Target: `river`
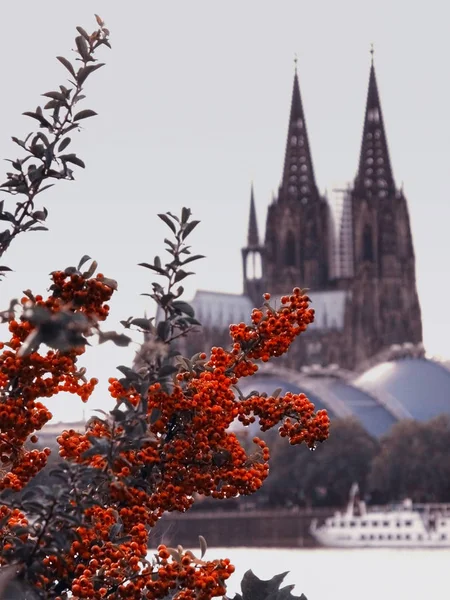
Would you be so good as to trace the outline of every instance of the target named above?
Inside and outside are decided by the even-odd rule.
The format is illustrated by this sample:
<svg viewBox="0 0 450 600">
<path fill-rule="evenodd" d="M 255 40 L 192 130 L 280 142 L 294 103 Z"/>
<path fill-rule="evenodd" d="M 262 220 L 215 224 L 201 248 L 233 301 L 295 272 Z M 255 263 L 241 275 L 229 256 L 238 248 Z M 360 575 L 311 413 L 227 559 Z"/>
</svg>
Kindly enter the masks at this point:
<svg viewBox="0 0 450 600">
<path fill-rule="evenodd" d="M 450 586 L 448 574 L 450 569 L 450 549 L 407 550 L 395 549 L 303 549 L 209 548 L 205 559 L 229 558 L 236 567 L 236 571 L 229 581 L 227 595 L 233 597 L 235 592 L 240 592 L 240 582 L 245 571 L 251 569 L 260 579 L 268 579 L 275 574 L 286 571 L 290 571 L 285 580 L 285 584 L 295 584 L 294 594 L 299 595 L 303 592 L 309 600 L 438 600 L 450 597 Z"/>
</svg>

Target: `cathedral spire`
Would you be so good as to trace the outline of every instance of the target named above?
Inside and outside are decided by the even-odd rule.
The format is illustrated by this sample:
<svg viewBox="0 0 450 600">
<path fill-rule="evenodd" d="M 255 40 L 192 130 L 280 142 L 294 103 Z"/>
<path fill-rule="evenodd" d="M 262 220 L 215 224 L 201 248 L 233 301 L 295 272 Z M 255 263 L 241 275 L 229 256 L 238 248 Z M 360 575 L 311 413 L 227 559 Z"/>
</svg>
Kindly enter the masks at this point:
<svg viewBox="0 0 450 600">
<path fill-rule="evenodd" d="M 297 61 L 295 61 L 295 71 L 288 131 L 283 176 L 281 187 L 282 194 L 284 198 L 291 198 L 300 199 L 305 204 L 311 196 L 317 192 L 312 161 L 310 151 L 305 119 L 301 97 L 297 69 Z"/>
<path fill-rule="evenodd" d="M 367 98 L 359 165 L 356 181 L 356 187 L 382 197 L 395 188 L 389 155 L 387 140 L 383 119 L 373 57 L 374 52 L 372 44 L 371 53 L 371 63 Z"/>
<path fill-rule="evenodd" d="M 247 244 L 249 248 L 254 248 L 259 247 L 259 238 L 257 221 L 255 205 L 254 197 L 254 193 L 253 182 L 251 188 L 250 209 L 249 218 L 248 231 Z"/>
</svg>

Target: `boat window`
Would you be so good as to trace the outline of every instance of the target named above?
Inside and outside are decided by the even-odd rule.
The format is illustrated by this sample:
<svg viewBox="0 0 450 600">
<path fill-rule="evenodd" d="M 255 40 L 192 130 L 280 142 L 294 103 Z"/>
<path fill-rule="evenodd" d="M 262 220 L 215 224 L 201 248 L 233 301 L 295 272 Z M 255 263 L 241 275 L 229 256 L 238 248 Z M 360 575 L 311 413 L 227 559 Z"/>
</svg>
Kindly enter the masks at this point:
<svg viewBox="0 0 450 600">
<path fill-rule="evenodd" d="M 367 526 L 367 521 L 361 521 L 361 526 L 363 527 Z"/>
<path fill-rule="evenodd" d="M 376 527 L 377 525 L 378 527 L 378 522 L 377 521 L 373 521 L 372 524 L 372 526 Z"/>
<path fill-rule="evenodd" d="M 398 520 L 396 523 L 396 527 L 400 527 L 401 525 L 401 524 Z"/>
<path fill-rule="evenodd" d="M 421 541 L 422 541 L 423 537 L 420 533 L 417 537 L 418 540 Z"/>
<path fill-rule="evenodd" d="M 391 540 L 392 539 L 392 535 L 390 534 L 388 534 L 387 537 L 387 539 Z"/>
<path fill-rule="evenodd" d="M 335 527 L 335 522 L 333 521 L 331 521 L 330 524 L 331 527 Z"/>
<path fill-rule="evenodd" d="M 412 525 L 412 521 L 408 520 L 409 521 L 405 521 L 405 526 L 410 526 Z"/>
<path fill-rule="evenodd" d="M 410 534 L 406 534 L 405 537 L 405 539 L 410 540 L 411 538 Z"/>
<path fill-rule="evenodd" d="M 345 521 L 341 521 L 340 524 L 341 527 L 345 527 L 346 525 Z"/>
<path fill-rule="evenodd" d="M 398 540 L 401 540 L 402 538 L 403 537 L 399 534 L 396 536 Z"/>
<path fill-rule="evenodd" d="M 446 521 L 442 521 L 441 524 L 441 526 L 446 526 Z"/>
<path fill-rule="evenodd" d="M 388 527 L 389 525 L 389 521 L 383 521 L 383 525 L 384 527 Z"/>
<path fill-rule="evenodd" d="M 381 540 L 385 539 L 383 538 L 385 537 L 381 534 L 377 537 Z"/>
<path fill-rule="evenodd" d="M 440 538 L 441 540 L 445 540 L 447 538 L 446 534 L 441 534 Z"/>
<path fill-rule="evenodd" d="M 361 540 L 365 540 L 366 538 L 366 537 L 363 533 L 360 537 Z"/>
<path fill-rule="evenodd" d="M 354 527 L 356 526 L 356 522 L 354 521 L 350 521 L 350 527 Z"/>
</svg>

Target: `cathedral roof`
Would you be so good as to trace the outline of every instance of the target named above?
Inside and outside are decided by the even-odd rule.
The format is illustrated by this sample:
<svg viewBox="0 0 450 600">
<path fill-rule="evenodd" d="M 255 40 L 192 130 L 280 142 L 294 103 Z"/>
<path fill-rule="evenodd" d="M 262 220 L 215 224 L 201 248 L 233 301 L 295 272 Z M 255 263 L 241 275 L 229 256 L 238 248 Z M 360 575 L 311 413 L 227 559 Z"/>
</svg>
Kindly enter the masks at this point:
<svg viewBox="0 0 450 600">
<path fill-rule="evenodd" d="M 422 421 L 428 420 L 441 414 L 450 414 L 450 372 L 443 364 L 424 358 L 406 358 L 397 360 L 383 362 L 368 370 L 353 381 L 354 385 L 370 392 L 377 394 L 384 403 L 398 413 L 400 418 L 411 418 Z M 398 412 L 399 407 L 403 408 L 402 412 Z"/>
<path fill-rule="evenodd" d="M 244 382 L 239 386 L 244 395 L 248 394 L 253 390 L 271 395 L 277 388 L 281 388 L 282 392 L 305 393 L 317 410 L 326 409 L 332 418 L 356 418 L 370 434 L 377 437 L 386 433 L 397 419 L 381 404 L 375 396 L 351 384 L 336 377 L 309 377 L 290 369 L 278 369 L 274 367 L 263 367 L 259 373 Z"/>
<path fill-rule="evenodd" d="M 190 302 L 195 311 L 196 318 L 201 322 L 204 327 L 227 330 L 231 323 L 242 322 L 248 322 L 253 306 L 252 302 L 246 295 L 225 293 L 202 290 L 197 290 L 194 299 Z"/>
<path fill-rule="evenodd" d="M 311 292 L 311 306 L 315 311 L 315 317 L 314 322 L 308 327 L 312 331 L 319 329 L 323 330 L 334 329 L 343 329 L 344 325 L 345 311 L 347 302 L 350 297 L 351 292 L 346 290 L 331 290 L 329 291 L 317 291 Z"/>
</svg>

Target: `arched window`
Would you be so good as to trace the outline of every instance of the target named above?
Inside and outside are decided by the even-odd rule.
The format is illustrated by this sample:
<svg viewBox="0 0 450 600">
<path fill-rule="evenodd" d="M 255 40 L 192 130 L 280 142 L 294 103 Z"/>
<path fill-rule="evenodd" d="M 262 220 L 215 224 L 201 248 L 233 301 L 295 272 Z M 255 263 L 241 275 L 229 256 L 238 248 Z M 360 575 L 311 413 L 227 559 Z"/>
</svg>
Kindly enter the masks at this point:
<svg viewBox="0 0 450 600">
<path fill-rule="evenodd" d="M 372 230 L 370 225 L 365 225 L 363 233 L 363 260 L 366 261 L 373 262 L 374 258 L 373 245 L 373 241 Z"/>
<path fill-rule="evenodd" d="M 285 242 L 284 255 L 284 261 L 286 266 L 295 266 L 296 262 L 296 246 L 295 237 L 292 231 L 288 231 Z"/>
</svg>

